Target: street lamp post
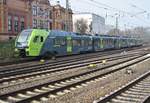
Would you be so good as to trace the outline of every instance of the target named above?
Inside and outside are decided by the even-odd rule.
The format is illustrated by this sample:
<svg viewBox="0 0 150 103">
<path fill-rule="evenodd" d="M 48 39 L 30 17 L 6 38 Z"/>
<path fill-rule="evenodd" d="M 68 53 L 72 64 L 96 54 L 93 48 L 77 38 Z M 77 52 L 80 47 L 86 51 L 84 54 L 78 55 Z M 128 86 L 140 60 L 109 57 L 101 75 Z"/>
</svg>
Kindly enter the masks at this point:
<svg viewBox="0 0 150 103">
<path fill-rule="evenodd" d="M 116 15 L 116 34 L 119 34 L 118 26 L 119 24 L 119 18 L 120 14 L 119 16 L 117 12 L 115 15 Z"/>
</svg>

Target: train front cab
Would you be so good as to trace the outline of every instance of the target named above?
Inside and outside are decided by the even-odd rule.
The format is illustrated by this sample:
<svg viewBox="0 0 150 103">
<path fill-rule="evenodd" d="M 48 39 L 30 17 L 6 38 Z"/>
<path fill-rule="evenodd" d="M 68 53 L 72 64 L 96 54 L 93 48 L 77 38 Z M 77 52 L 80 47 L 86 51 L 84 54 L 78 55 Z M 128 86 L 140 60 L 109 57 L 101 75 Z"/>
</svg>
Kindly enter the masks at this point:
<svg viewBox="0 0 150 103">
<path fill-rule="evenodd" d="M 28 51 L 29 46 L 28 41 L 29 43 L 29 37 L 31 36 L 32 32 L 32 30 L 25 30 L 21 32 L 17 37 L 15 43 L 15 54 L 20 55 L 18 56 L 24 57 L 29 54 Z"/>
</svg>

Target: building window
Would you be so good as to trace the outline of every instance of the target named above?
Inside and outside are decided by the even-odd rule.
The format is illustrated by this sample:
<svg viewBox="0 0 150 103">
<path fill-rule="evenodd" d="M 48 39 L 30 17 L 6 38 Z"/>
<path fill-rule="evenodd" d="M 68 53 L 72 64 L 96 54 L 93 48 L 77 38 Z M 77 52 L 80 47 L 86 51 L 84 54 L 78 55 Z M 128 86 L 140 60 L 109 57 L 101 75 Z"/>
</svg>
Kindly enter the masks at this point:
<svg viewBox="0 0 150 103">
<path fill-rule="evenodd" d="M 37 7 L 35 6 L 33 6 L 32 9 L 33 16 L 37 16 Z"/>
<path fill-rule="evenodd" d="M 33 19 L 33 28 L 37 28 L 37 20 L 35 19 Z"/>
<path fill-rule="evenodd" d="M 44 11 L 40 6 L 38 9 L 38 16 L 43 17 L 44 17 Z"/>
<path fill-rule="evenodd" d="M 6 4 L 6 0 L 3 0 L 3 3 Z"/>
<path fill-rule="evenodd" d="M 45 11 L 45 18 L 49 18 L 49 11 Z"/>
<path fill-rule="evenodd" d="M 52 11 L 50 11 L 49 16 L 51 20 L 52 18 Z"/>
<path fill-rule="evenodd" d="M 6 4 L 6 0 L 0 0 L 0 4 L 3 3 L 1 4 Z"/>
<path fill-rule="evenodd" d="M 18 17 L 15 17 L 14 20 L 14 26 L 15 32 L 18 32 Z"/>
<path fill-rule="evenodd" d="M 50 29 L 54 29 L 52 27 L 52 22 L 50 22 Z"/>
<path fill-rule="evenodd" d="M 40 20 L 40 28 L 43 29 L 43 22 L 44 21 Z"/>
<path fill-rule="evenodd" d="M 25 29 L 25 22 L 24 17 L 21 17 L 21 26 L 20 24 L 21 28 L 21 31 Z"/>
<path fill-rule="evenodd" d="M 45 29 L 48 29 L 48 21 L 45 21 L 44 26 Z"/>
<path fill-rule="evenodd" d="M 10 16 L 8 16 L 8 31 L 12 31 L 12 17 Z"/>
</svg>

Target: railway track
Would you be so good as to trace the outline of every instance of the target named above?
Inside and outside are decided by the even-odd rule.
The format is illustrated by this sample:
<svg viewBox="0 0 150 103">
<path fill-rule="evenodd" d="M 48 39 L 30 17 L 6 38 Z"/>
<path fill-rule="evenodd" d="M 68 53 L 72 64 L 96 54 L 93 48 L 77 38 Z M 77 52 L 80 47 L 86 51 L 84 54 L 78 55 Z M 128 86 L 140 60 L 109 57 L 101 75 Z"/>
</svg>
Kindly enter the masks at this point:
<svg viewBox="0 0 150 103">
<path fill-rule="evenodd" d="M 135 48 L 130 48 L 118 50 L 108 51 L 103 52 L 102 50 L 102 52 L 90 53 L 78 55 L 73 55 L 65 57 L 59 57 L 55 60 L 48 60 L 48 62 L 42 63 L 40 64 L 37 60 L 35 61 L 30 60 L 30 58 L 28 62 L 25 62 L 20 61 L 16 64 L 10 65 L 3 65 L 5 66 L 0 65 L 0 72 L 11 71 L 9 70 L 16 69 L 25 68 L 35 66 L 39 66 L 44 65 L 42 66 L 49 64 L 54 64 L 56 65 L 62 63 L 67 63 L 72 61 L 72 62 L 80 60 L 83 60 L 91 58 L 95 56 L 96 58 L 99 54 L 99 56 L 107 56 L 107 55 L 120 53 L 127 50 L 128 51 L 133 51 L 138 49 L 139 50 L 143 49 L 141 48 L 146 48 L 144 47 L 133 47 Z M 19 63 L 20 63 L 22 64 L 17 64 Z M 27 61 L 28 59 L 26 60 Z"/>
<path fill-rule="evenodd" d="M 150 71 L 142 75 L 138 78 L 125 85 L 121 88 L 117 90 L 109 95 L 105 97 L 100 99 L 100 100 L 95 101 L 94 103 L 150 103 Z"/>
<path fill-rule="evenodd" d="M 120 53 L 123 51 L 121 50 L 116 50 L 114 51 L 110 51 L 103 53 L 105 52 L 100 52 L 87 54 L 83 54 L 74 56 L 70 56 L 63 58 L 59 58 L 55 60 L 51 60 L 45 63 L 41 63 L 41 64 L 36 62 L 34 65 L 31 61 L 31 63 L 26 63 L 19 65 L 12 65 L 4 66 L 0 67 L 0 72 L 6 72 L 11 70 L 28 68 L 35 66 L 38 67 L 36 66 L 43 67 L 49 64 L 50 64 L 49 66 L 68 63 L 71 62 L 73 62 L 81 60 L 85 60 L 91 58 L 93 58 L 99 56 L 107 56 L 111 54 L 115 54 Z"/>
<path fill-rule="evenodd" d="M 102 56 L 107 55 L 112 53 L 113 54 L 122 52 L 127 49 L 123 49 L 121 50 L 117 50 L 109 51 L 105 52 L 107 51 L 103 52 L 104 51 L 101 52 L 89 53 L 77 55 L 71 55 L 66 57 L 66 56 L 59 57 L 55 60 L 50 60 L 46 59 L 49 61 L 44 64 L 51 63 L 54 63 L 63 61 L 67 61 L 77 59 L 83 58 L 84 59 L 88 58 L 88 56 L 91 57 L 97 55 L 101 55 Z M 33 58 L 35 59 L 23 58 L 18 59 L 20 60 L 13 62 L 12 60 L 12 66 L 11 63 L 7 62 L 3 63 L 5 62 L 0 63 L 1 68 L 0 69 L 2 70 L 6 70 L 2 68 L 6 67 L 9 68 L 14 68 L 18 65 L 20 67 L 17 67 L 18 68 L 20 68 L 22 66 L 23 67 L 27 67 L 27 65 L 33 63 L 33 61 L 37 61 L 40 59 Z M 37 67 L 37 62 L 36 62 L 33 64 L 31 65 L 36 65 Z M 18 63 L 23 63 L 21 64 Z M 43 65 L 43 64 L 39 64 L 42 65 Z"/>
<path fill-rule="evenodd" d="M 25 63 L 34 61 L 38 60 L 35 58 L 21 58 L 13 59 L 9 60 L 11 59 L 5 60 L 5 58 L 0 58 L 0 66 L 6 66 L 16 64 Z M 137 48 L 142 48 L 140 47 L 137 47 L 130 49 L 133 50 Z M 123 49 L 125 50 L 129 50 L 129 48 L 127 49 Z M 114 50 L 117 51 L 119 50 Z M 59 57 L 62 58 L 64 57 Z M 123 51 L 123 50 L 122 49 L 122 51 Z M 104 52 L 103 51 L 103 53 L 104 53 Z M 92 54 L 92 53 L 91 52 L 91 54 Z"/>
<path fill-rule="evenodd" d="M 12 59 L 8 58 L 1 58 L 0 61 L 0 66 L 5 66 L 15 64 L 23 63 L 35 61 L 37 60 L 34 58 L 10 58 Z M 6 59 L 7 59 L 7 60 L 6 61 Z"/>
<path fill-rule="evenodd" d="M 32 84 L 32 85 L 39 84 L 43 83 L 43 80 L 48 81 L 52 81 L 57 80 L 56 77 L 57 75 L 62 77 L 59 77 L 61 78 L 59 79 L 64 78 L 68 76 L 62 76 L 60 75 L 69 74 L 71 76 L 76 74 L 77 76 L 77 74 L 89 72 L 94 70 L 95 69 L 90 69 L 86 68 L 89 66 L 81 67 L 79 68 L 78 64 L 76 68 L 75 66 L 71 68 L 71 65 L 70 67 L 66 67 L 58 69 L 58 68 L 54 70 L 49 70 L 41 72 L 37 72 L 31 73 L 24 75 L 26 74 L 11 77 L 0 79 L 0 85 L 1 83 L 0 89 L 1 93 L 0 94 L 6 93 L 8 91 L 13 91 L 12 89 L 8 90 L 8 88 L 10 88 L 20 85 L 20 89 L 21 87 L 26 87 L 26 86 L 22 86 L 24 84 L 27 85 Z M 122 61 L 120 60 L 124 58 L 124 55 L 123 57 L 115 58 L 108 60 L 109 61 L 117 59 L 117 61 Z M 129 58 L 125 60 L 127 61 L 132 58 L 132 59 L 137 58 L 136 54 L 134 57 L 130 57 L 131 55 L 127 55 L 129 56 Z M 91 62 L 97 64 L 101 65 L 101 61 L 97 61 L 95 62 Z M 115 65 L 115 63 L 114 63 L 110 65 L 105 65 L 105 68 L 111 66 L 111 65 Z M 125 61 L 124 59 L 123 63 Z M 36 84 L 33 84 L 34 82 Z M 125 57 L 127 57 L 126 55 Z M 90 64 L 89 62 L 88 64 Z M 70 74 L 71 73 L 73 74 Z"/>
<path fill-rule="evenodd" d="M 27 73 L 25 72 L 21 74 L 20 71 L 18 74 L 20 75 L 8 76 L 8 78 L 6 74 L 5 73 L 5 77 L 0 79 L 0 84 L 3 84 L 0 87 L 0 88 L 10 86 L 10 84 L 13 85 L 11 84 L 16 84 L 17 82 L 17 85 L 20 81 L 20 80 L 24 82 L 29 81 L 29 79 L 33 79 L 41 77 L 40 80 L 42 77 L 47 78 L 45 77 L 49 78 L 52 75 L 57 75 L 61 73 L 61 74 L 65 73 L 69 71 L 76 72 L 77 69 L 81 71 L 82 72 L 86 72 L 91 70 L 86 68 L 90 65 L 88 64 L 92 64 L 96 65 L 102 63 L 102 60 L 104 59 L 99 58 L 95 58 L 93 59 L 84 61 L 75 63 L 74 64 L 70 63 L 72 64 L 67 64 L 59 66 L 48 68 L 41 70 L 43 71 L 32 72 L 32 69 L 31 71 L 27 70 L 29 72 Z M 120 60 L 126 57 L 127 59 L 127 57 L 131 58 L 129 57 L 134 56 L 136 57 L 132 57 L 133 59 L 138 57 L 140 55 L 136 54 L 130 54 L 126 55 L 120 55 L 113 57 L 112 56 L 108 58 L 107 56 L 107 62 L 118 60 Z"/>
<path fill-rule="evenodd" d="M 23 89 L 0 95 L 0 98 L 1 102 L 8 103 L 6 102 L 14 103 L 12 102 L 23 103 L 27 103 L 34 102 L 34 100 L 44 101 L 48 100 L 48 97 L 54 97 L 56 94 L 61 95 L 70 92 L 70 90 L 74 90 L 75 87 L 86 86 L 86 83 L 90 82 L 94 80 L 96 80 L 105 76 L 116 71 L 120 70 L 132 65 L 140 62 L 144 60 L 149 58 L 149 55 L 143 55 L 145 56 L 141 56 L 134 58 L 130 58 L 129 60 L 125 60 L 118 63 L 107 66 L 102 68 L 100 67 L 96 67 L 96 69 L 83 73 L 76 75 L 61 79 L 55 81 L 49 82 L 42 84 Z"/>
<path fill-rule="evenodd" d="M 139 55 L 139 53 L 132 53 L 130 54 L 123 55 L 125 54 L 116 55 L 107 57 L 100 57 L 98 58 L 94 56 L 94 58 L 91 58 L 86 60 L 78 61 L 80 60 L 76 61 L 75 59 L 74 63 L 72 60 L 67 62 L 67 63 L 54 64 L 50 64 L 39 66 L 34 66 L 25 68 L 15 69 L 17 68 L 7 71 L 9 70 L 4 71 L 0 71 L 0 83 L 1 83 L 8 80 L 9 78 L 9 80 L 13 78 L 19 78 L 21 74 L 23 74 L 25 78 L 25 74 L 27 74 L 27 76 L 31 76 L 29 74 L 33 75 L 33 73 L 38 72 L 35 74 L 42 74 L 47 72 L 48 73 L 56 72 L 70 69 L 71 68 L 75 68 L 80 67 L 87 66 L 92 63 L 96 64 L 97 63 L 102 63 L 102 60 L 112 61 L 114 60 L 121 59 L 127 56 L 129 57 L 133 55 Z"/>
</svg>

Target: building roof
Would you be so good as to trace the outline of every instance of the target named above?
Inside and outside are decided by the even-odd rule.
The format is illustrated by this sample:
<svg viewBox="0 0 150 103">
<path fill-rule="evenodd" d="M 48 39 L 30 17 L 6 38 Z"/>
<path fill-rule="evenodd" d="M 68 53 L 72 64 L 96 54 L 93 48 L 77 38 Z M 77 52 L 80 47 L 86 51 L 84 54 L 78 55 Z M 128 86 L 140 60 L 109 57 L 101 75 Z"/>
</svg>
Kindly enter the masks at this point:
<svg viewBox="0 0 150 103">
<path fill-rule="evenodd" d="M 46 4 L 49 5 L 50 4 L 49 0 L 20 0 L 22 1 L 26 1 L 24 2 L 30 1 L 31 2 L 36 1 L 42 4 Z"/>
<path fill-rule="evenodd" d="M 38 3 L 46 4 L 50 4 L 49 0 L 37 0 L 40 2 Z"/>
<path fill-rule="evenodd" d="M 54 9 L 60 9 L 60 10 L 65 12 L 66 9 L 62 6 L 59 4 L 52 6 Z M 72 10 L 71 9 L 67 10 L 70 11 L 68 12 L 73 14 Z"/>
</svg>

